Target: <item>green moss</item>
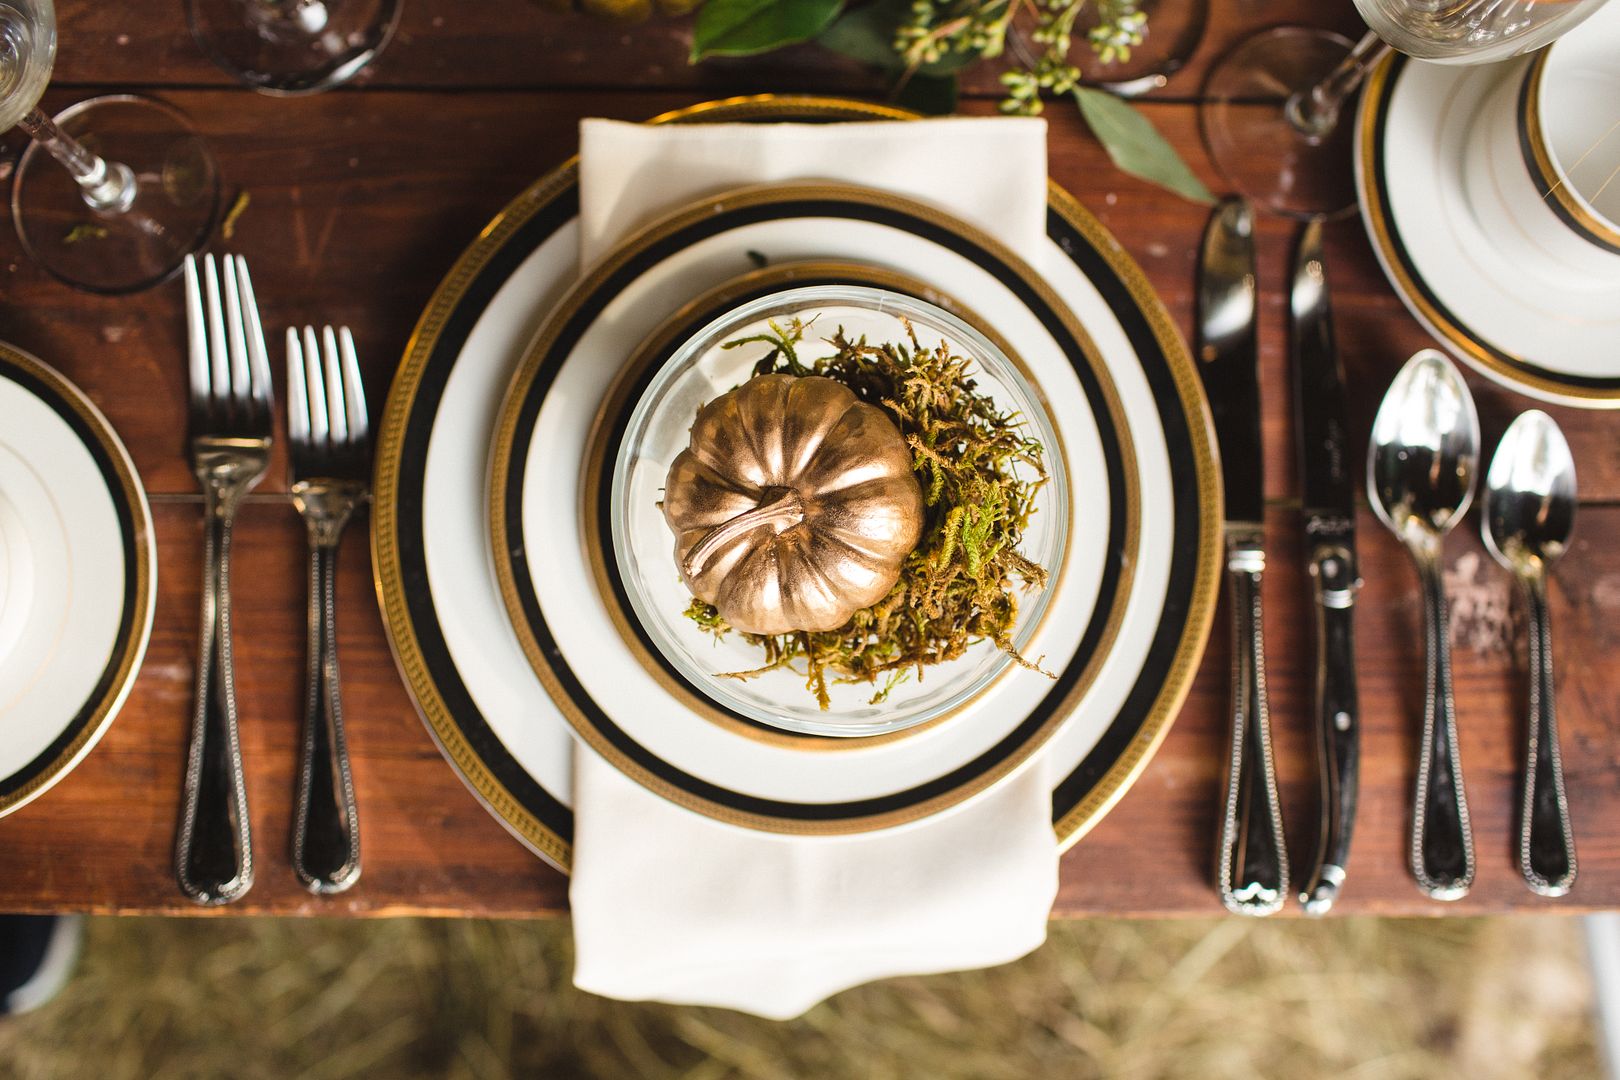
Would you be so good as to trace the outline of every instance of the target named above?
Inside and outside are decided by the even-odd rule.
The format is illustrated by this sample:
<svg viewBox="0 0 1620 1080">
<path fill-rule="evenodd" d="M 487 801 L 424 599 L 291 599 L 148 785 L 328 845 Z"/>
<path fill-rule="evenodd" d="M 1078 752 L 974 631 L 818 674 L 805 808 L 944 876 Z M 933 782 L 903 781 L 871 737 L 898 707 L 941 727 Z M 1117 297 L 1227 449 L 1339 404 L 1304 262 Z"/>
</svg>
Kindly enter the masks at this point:
<svg viewBox="0 0 1620 1080">
<path fill-rule="evenodd" d="M 744 636 L 763 651 L 760 667 L 727 676 L 744 679 L 784 667 L 800 672 L 823 710 L 829 707 L 828 682 L 881 684 L 872 701 L 881 703 L 903 676 L 958 657 L 977 642 L 989 640 L 1025 667 L 1039 669 L 1015 651 L 1011 636 L 1017 620 L 1019 592 L 1046 584 L 1046 571 L 1020 553 L 1019 547 L 1046 476 L 1042 446 L 1030 437 L 1019 414 L 1001 411 L 972 378 L 972 360 L 954 354 L 944 343 L 925 349 L 908 323 L 906 341 L 877 344 L 847 338 L 841 328 L 824 342 L 833 351 L 807 364 L 800 355 L 808 325 L 795 319 L 784 327 L 771 322 L 768 332 L 725 343 L 726 349 L 762 342 L 772 346 L 753 374 L 820 375 L 842 382 L 862 400 L 884 409 L 906 439 L 927 507 L 919 546 L 905 559 L 899 579 L 885 599 L 856 613 L 842 628 L 826 632 Z M 731 631 L 714 607 L 695 599 L 685 613 L 705 630 L 720 636 Z"/>
</svg>

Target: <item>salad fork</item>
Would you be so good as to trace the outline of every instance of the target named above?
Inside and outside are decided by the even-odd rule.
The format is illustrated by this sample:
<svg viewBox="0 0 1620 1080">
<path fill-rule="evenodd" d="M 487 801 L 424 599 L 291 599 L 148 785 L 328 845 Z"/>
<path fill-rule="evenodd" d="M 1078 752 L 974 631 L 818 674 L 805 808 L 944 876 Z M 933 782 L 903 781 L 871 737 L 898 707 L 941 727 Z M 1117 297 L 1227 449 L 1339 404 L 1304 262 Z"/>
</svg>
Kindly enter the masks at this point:
<svg viewBox="0 0 1620 1080">
<path fill-rule="evenodd" d="M 195 902 L 212 907 L 244 896 L 254 882 L 251 833 L 238 731 L 231 633 L 230 558 L 234 517 L 244 495 L 262 479 L 270 457 L 273 392 L 260 319 L 247 266 L 239 256 L 224 256 L 223 285 L 212 254 L 202 261 L 201 283 L 197 259 L 187 255 L 184 270 L 190 360 L 189 457 L 205 498 L 204 558 L 194 708 L 176 853 L 176 872 L 181 889 Z"/>
<path fill-rule="evenodd" d="M 288 378 L 288 431 L 293 480 L 290 491 L 307 529 L 310 555 L 307 688 L 292 853 L 295 871 L 307 889 L 323 895 L 345 891 L 359 878 L 361 866 L 357 806 L 343 726 L 335 627 L 336 548 L 345 525 L 369 491 L 370 445 L 367 410 L 352 336 L 348 328 L 323 327 L 318 344 L 315 329 L 306 325 L 301 339 L 293 328 L 287 330 Z"/>
</svg>

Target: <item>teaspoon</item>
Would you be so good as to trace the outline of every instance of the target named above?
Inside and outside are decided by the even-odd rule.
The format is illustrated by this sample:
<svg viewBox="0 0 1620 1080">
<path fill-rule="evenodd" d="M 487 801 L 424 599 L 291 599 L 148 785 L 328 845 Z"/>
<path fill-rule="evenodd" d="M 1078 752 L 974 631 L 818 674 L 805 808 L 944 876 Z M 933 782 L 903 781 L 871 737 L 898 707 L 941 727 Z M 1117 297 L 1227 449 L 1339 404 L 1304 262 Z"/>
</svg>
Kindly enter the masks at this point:
<svg viewBox="0 0 1620 1080">
<path fill-rule="evenodd" d="M 1416 563 L 1422 587 L 1426 652 L 1426 699 L 1409 851 L 1412 870 L 1421 890 L 1434 899 L 1451 900 L 1465 896 L 1473 882 L 1475 866 L 1471 829 L 1460 764 L 1453 697 L 1447 608 L 1442 581 L 1443 536 L 1463 517 L 1471 501 L 1479 457 L 1480 429 L 1472 398 L 1459 372 L 1443 354 L 1428 348 L 1414 355 L 1396 376 L 1375 417 L 1368 457 L 1368 496 L 1377 515 L 1407 548 Z"/>
<path fill-rule="evenodd" d="M 1576 482 L 1573 458 L 1558 425 L 1545 413 L 1535 409 L 1518 416 L 1501 438 L 1486 477 L 1482 533 L 1484 542 L 1497 561 L 1516 575 L 1528 613 L 1529 719 L 1520 826 L 1519 859 L 1521 873 L 1532 890 L 1544 896 L 1565 896 L 1576 878 L 1576 857 L 1557 739 L 1547 586 L 1552 565 L 1565 552 L 1575 516 Z"/>
</svg>

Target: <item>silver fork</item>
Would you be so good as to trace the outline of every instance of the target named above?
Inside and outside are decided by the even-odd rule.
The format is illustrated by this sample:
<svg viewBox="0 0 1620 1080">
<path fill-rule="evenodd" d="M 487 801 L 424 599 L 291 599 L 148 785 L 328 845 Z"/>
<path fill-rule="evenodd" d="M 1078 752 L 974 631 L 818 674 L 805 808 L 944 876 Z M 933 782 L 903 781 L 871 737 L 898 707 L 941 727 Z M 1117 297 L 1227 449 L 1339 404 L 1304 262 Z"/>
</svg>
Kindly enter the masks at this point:
<svg viewBox="0 0 1620 1080">
<path fill-rule="evenodd" d="M 366 403 L 352 337 L 348 328 L 323 327 L 318 345 L 315 329 L 305 326 L 301 346 L 298 331 L 288 328 L 288 429 L 293 481 L 289 491 L 306 524 L 310 551 L 308 663 L 304 729 L 293 834 L 293 864 L 300 879 L 310 891 L 321 894 L 339 893 L 354 884 L 361 872 L 357 806 L 344 733 L 335 629 L 336 552 L 342 530 L 369 490 L 370 442 Z"/>
<path fill-rule="evenodd" d="M 220 905 L 244 896 L 254 881 L 251 834 L 238 732 L 231 636 L 230 561 L 232 526 L 241 498 L 262 478 L 270 457 L 273 392 L 261 324 L 246 263 L 237 256 L 224 256 L 223 286 L 212 254 L 203 259 L 201 286 L 196 259 L 188 255 L 184 270 L 190 353 L 190 459 L 205 497 L 204 561 L 194 711 L 176 853 L 176 870 L 181 889 L 198 904 Z"/>
</svg>

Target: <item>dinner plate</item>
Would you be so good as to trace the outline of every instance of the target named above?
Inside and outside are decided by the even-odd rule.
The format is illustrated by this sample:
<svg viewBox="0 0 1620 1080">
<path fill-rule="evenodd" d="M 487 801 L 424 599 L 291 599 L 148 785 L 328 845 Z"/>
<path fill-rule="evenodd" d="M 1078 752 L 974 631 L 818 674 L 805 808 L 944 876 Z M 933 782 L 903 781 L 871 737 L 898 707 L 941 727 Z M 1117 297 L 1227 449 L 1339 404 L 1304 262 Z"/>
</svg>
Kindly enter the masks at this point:
<svg viewBox="0 0 1620 1080">
<path fill-rule="evenodd" d="M 0 816 L 24 806 L 63 778 L 99 740 L 129 692 L 149 639 L 155 594 L 156 569 L 149 510 L 131 461 L 104 417 L 72 384 L 33 356 L 0 343 L 0 549 Z"/>
<path fill-rule="evenodd" d="M 424 313 L 394 383 L 379 436 L 373 543 L 379 598 L 401 670 L 430 730 L 454 765 L 496 816 L 543 857 L 566 869 L 571 828 L 570 733 L 565 717 L 528 663 L 505 612 L 484 530 L 486 456 L 503 392 L 527 345 L 576 275 L 578 241 L 576 171 L 572 162 L 532 186 L 494 220 L 456 263 Z M 1131 428 L 1140 491 L 1168 493 L 1170 518 L 1141 524 L 1133 592 L 1153 600 L 1123 618 L 1120 635 L 1147 633 L 1145 657 L 1110 651 L 1084 704 L 1051 734 L 1041 761 L 1054 778 L 1054 829 L 1070 844 L 1117 799 L 1157 745 L 1189 687 L 1212 617 L 1218 561 L 1220 498 L 1206 407 L 1185 347 L 1139 271 L 1091 216 L 1053 185 L 1046 246 L 1035 268 L 1089 333 L 1113 378 Z M 664 122 L 907 119 L 911 114 L 861 103 L 801 98 L 748 98 L 708 105 L 663 118 Z M 575 403 L 589 414 L 600 402 Z"/>
<path fill-rule="evenodd" d="M 1364 90 L 1359 112 L 1355 169 L 1363 217 L 1374 248 L 1389 280 L 1410 311 L 1448 350 L 1493 380 L 1544 401 L 1590 408 L 1620 408 L 1620 284 L 1582 279 L 1553 265 L 1504 253 L 1472 215 L 1464 185 L 1464 146 L 1477 108 L 1500 81 L 1521 76 L 1532 57 L 1479 67 L 1431 64 L 1394 54 L 1372 73 Z"/>
<path fill-rule="evenodd" d="M 1090 690 L 1103 659 L 1147 640 L 1118 636 L 1133 594 L 1141 510 L 1130 427 L 1107 367 L 1084 331 L 1032 268 L 992 239 L 925 204 L 872 189 L 834 184 L 785 184 L 716 195 L 670 215 L 613 249 L 558 303 L 516 372 L 495 430 L 489 491 L 493 548 L 503 597 L 530 662 L 578 735 L 622 771 L 671 801 L 736 825 L 796 833 L 845 833 L 902 825 L 955 805 L 1009 774 L 1044 743 Z M 974 297 L 975 309 L 1027 365 L 1055 423 L 1071 486 L 1085 501 L 1069 522 L 1059 600 L 1028 647 L 1057 678 L 1020 668 L 928 730 L 906 739 L 838 740 L 839 754 L 804 753 L 806 741 L 756 736 L 745 716 L 732 712 L 730 725 L 712 725 L 691 694 L 670 693 L 671 668 L 661 672 L 636 663 L 622 630 L 640 621 L 624 607 L 623 586 L 593 553 L 612 548 L 598 514 L 589 514 L 583 542 L 577 511 L 582 503 L 599 510 L 608 486 L 582 487 L 577 462 L 586 459 L 591 417 L 577 403 L 603 400 L 636 345 L 697 291 L 723 284 L 751 259 L 779 262 L 832 255 L 902 269 L 925 283 L 909 291 Z M 609 402 L 607 452 L 615 455 L 633 401 L 622 395 Z M 1149 512 L 1154 525 L 1169 519 L 1167 486 Z M 669 562 L 668 551 L 646 550 L 649 561 Z M 639 538 L 654 548 L 667 547 L 665 536 Z M 720 314 L 711 307 L 692 330 Z M 664 598 L 684 608 L 689 597 Z"/>
</svg>

